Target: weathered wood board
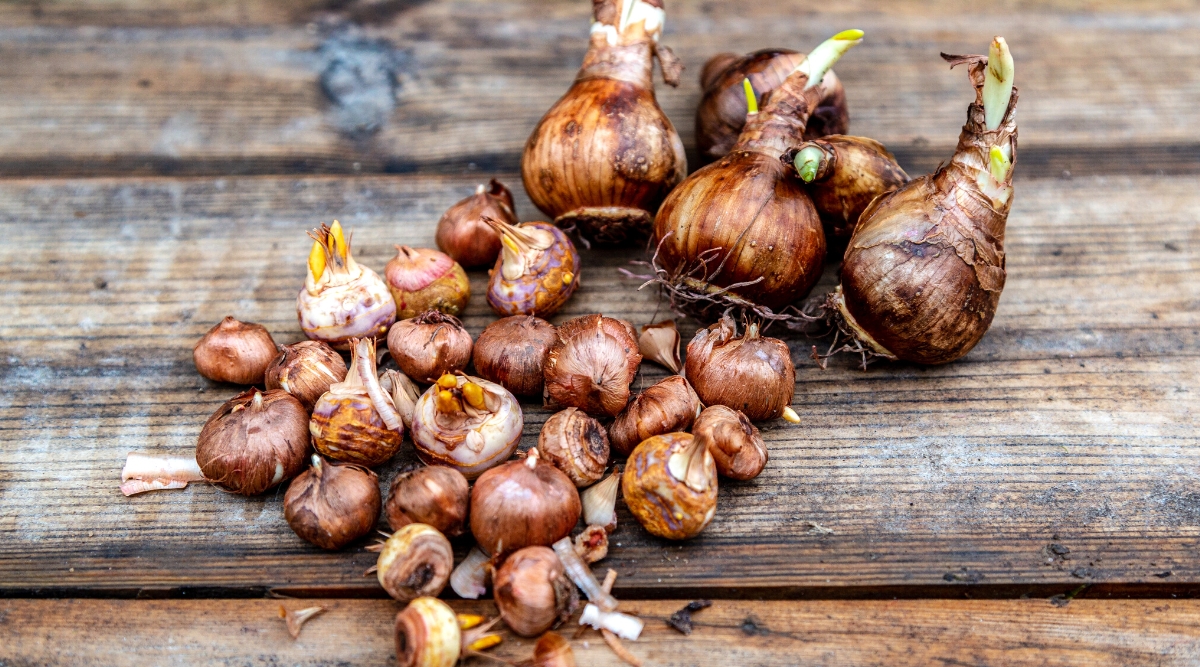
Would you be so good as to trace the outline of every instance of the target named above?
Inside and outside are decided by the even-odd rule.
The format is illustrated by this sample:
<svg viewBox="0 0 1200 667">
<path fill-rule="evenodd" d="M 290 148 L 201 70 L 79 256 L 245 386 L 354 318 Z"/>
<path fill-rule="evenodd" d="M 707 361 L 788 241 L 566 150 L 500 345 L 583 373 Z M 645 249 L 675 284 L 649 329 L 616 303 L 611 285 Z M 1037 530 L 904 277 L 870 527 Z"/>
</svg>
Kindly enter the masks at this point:
<svg viewBox="0 0 1200 667">
<path fill-rule="evenodd" d="M 0 4 L 0 175 L 260 174 L 306 172 L 515 171 L 524 141 L 542 113 L 570 86 L 586 45 L 590 3 L 578 0 L 539 2 L 464 0 L 449 2 L 144 2 L 20 2 Z M 847 26 L 863 28 L 868 37 L 836 66 L 847 87 L 855 132 L 882 140 L 912 171 L 925 172 L 950 155 L 971 94 L 962 71 L 949 71 L 937 52 L 979 52 L 994 34 L 1006 35 L 1017 58 L 1023 171 L 1027 175 L 1115 173 L 1195 173 L 1200 163 L 1200 138 L 1195 131 L 1194 111 L 1200 104 L 1200 16 L 1194 3 L 820 3 L 792 0 L 777 3 L 669 2 L 666 41 L 689 68 L 678 90 L 658 84 L 660 101 L 690 147 L 700 67 L 713 53 L 785 46 L 804 50 Z M 335 75 L 358 69 L 351 86 Z"/>
<path fill-rule="evenodd" d="M 863 372 L 845 357 L 822 370 L 808 360 L 808 341 L 788 335 L 799 370 L 795 397 L 804 425 L 765 424 L 772 463 L 756 481 L 722 486 L 717 517 L 701 537 L 683 545 L 652 539 L 623 511 L 607 566 L 619 570 L 622 596 L 868 597 L 1052 595 L 1091 585 L 1082 595 L 1187 595 L 1200 587 L 1200 450 L 1197 446 L 1200 319 L 1200 196 L 1192 178 L 1094 177 L 1020 181 L 1007 239 L 1009 280 L 994 325 L 977 349 L 960 362 L 937 368 L 882 364 Z M 381 595 L 374 578 L 361 576 L 375 556 L 356 546 L 341 554 L 324 554 L 295 538 L 281 518 L 280 492 L 248 500 L 203 486 L 124 499 L 115 488 L 127 452 L 187 454 L 206 416 L 236 390 L 201 379 L 191 366 L 191 343 L 225 314 L 263 323 L 284 343 L 300 339 L 294 308 L 308 246 L 303 231 L 337 216 L 351 229 L 359 260 L 381 269 L 396 243 L 429 244 L 438 214 L 473 188 L 474 177 L 363 176 L 0 181 L 0 298 L 7 314 L 0 324 L 0 440 L 0 595 L 259 595 L 270 589 L 295 595 Z M 641 252 L 586 252 L 582 288 L 557 319 L 598 311 L 642 325 L 666 314 L 654 294 L 616 271 Z M 493 318 L 478 295 L 464 320 L 474 334 Z M 529 404 L 523 447 L 532 445 L 547 411 Z M 664 374 L 646 364 L 638 388 Z M 527 220 L 536 214 L 520 193 L 517 209 Z M 407 453 L 385 468 L 384 480 L 409 457 Z M 471 277 L 477 296 L 485 282 L 480 272 Z"/>
<path fill-rule="evenodd" d="M 981 601 L 861 601 L 764 602 L 720 601 L 694 615 L 694 633 L 687 637 L 668 627 L 665 621 L 686 600 L 624 602 L 623 607 L 637 612 L 647 623 L 642 639 L 624 645 L 647 664 L 659 667 L 723 667 L 733 664 L 749 667 L 788 665 L 891 666 L 899 664 L 1090 666 L 1190 665 L 1200 660 L 1200 602 L 1173 600 L 1074 601 L 1064 607 L 1045 600 Z M 0 663 L 8 667 L 70 665 L 74 667 L 164 665 L 394 665 L 393 620 L 400 605 L 391 601 L 339 600 L 320 601 L 327 611 L 306 623 L 298 639 L 292 640 L 279 616 L 280 605 L 296 611 L 312 605 L 304 600 L 121 601 L 117 600 L 0 600 Z M 577 664 L 602 667 L 623 665 L 592 629 L 575 636 L 578 627 L 570 621 L 558 630 L 571 641 Z M 514 661 L 529 659 L 534 642 L 505 633 L 504 642 L 490 654 Z M 458 611 L 494 615 L 492 603 L 452 603 Z M 491 664 L 478 658 L 468 664 Z"/>
</svg>

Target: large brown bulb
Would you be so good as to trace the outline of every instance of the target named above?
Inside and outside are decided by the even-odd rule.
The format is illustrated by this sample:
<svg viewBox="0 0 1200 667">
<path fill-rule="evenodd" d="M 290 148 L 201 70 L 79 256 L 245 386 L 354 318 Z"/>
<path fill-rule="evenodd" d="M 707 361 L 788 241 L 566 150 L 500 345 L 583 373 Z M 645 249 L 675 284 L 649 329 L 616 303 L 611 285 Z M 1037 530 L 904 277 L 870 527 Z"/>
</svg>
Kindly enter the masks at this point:
<svg viewBox="0 0 1200 667">
<path fill-rule="evenodd" d="M 395 530 L 412 523 L 429 524 L 450 538 L 460 535 L 465 531 L 470 495 L 469 483 L 461 472 L 445 466 L 426 466 L 397 476 L 391 484 L 385 507 L 385 512 L 390 526 Z"/>
<path fill-rule="evenodd" d="M 749 419 L 762 420 L 779 417 L 791 403 L 795 388 L 795 372 L 789 349 L 780 339 L 760 337 L 758 324 L 749 324 L 740 338 L 732 318 L 724 317 L 720 322 L 698 332 L 688 346 L 685 366 L 686 376 L 705 405 L 723 405 L 742 411 Z"/>
<path fill-rule="evenodd" d="M 732 287 L 736 295 L 775 310 L 806 296 L 821 276 L 826 253 L 826 242 L 820 217 L 802 183 L 790 175 L 777 156 L 746 150 L 737 150 L 694 173 L 670 194 L 654 220 L 660 262 L 669 273 L 683 275 L 699 268 L 701 256 L 709 256 L 708 269 L 691 274 L 692 290 L 701 291 Z"/>
<path fill-rule="evenodd" d="M 566 575 L 564 566 L 553 550 L 544 546 L 533 546 L 518 550 L 507 558 L 496 572 L 493 579 L 495 601 L 501 617 L 514 632 L 524 637 L 533 637 L 566 620 L 573 613 L 579 602 L 575 586 Z"/>
<path fill-rule="evenodd" d="M 614 449 L 627 456 L 642 441 L 652 436 L 672 432 L 689 430 L 702 408 L 701 401 L 686 379 L 678 375 L 672 375 L 648 388 L 631 401 L 610 426 L 610 438 Z"/>
<path fill-rule="evenodd" d="M 548 546 L 571 533 L 583 509 L 575 486 L 565 474 L 549 463 L 540 460 L 536 449 L 531 449 L 524 459 L 508 462 L 484 472 L 475 483 L 471 495 L 470 521 L 471 531 L 481 549 L 494 558 L 528 546 Z"/>
<path fill-rule="evenodd" d="M 262 383 L 266 369 L 276 355 L 276 345 L 267 329 L 259 324 L 242 322 L 228 315 L 210 330 L 194 345 L 193 352 L 194 363 L 201 375 L 213 381 L 249 385 Z"/>
<path fill-rule="evenodd" d="M 662 29 L 662 9 L 660 0 L 596 0 L 590 45 L 575 83 L 550 109 L 535 128 L 524 149 L 521 165 L 523 182 L 531 200 L 560 226 L 577 228 L 584 237 L 602 243 L 622 243 L 644 240 L 650 233 L 653 213 L 664 197 L 687 173 L 684 147 L 672 123 L 656 102 L 651 75 L 655 55 L 661 59 L 666 80 L 677 82 L 676 60 L 656 41 Z M 632 21 L 624 25 L 617 8 L 632 3 L 642 10 L 645 21 Z"/>
<path fill-rule="evenodd" d="M 370 532 L 374 527 L 380 511 L 381 498 L 375 473 L 363 467 L 352 464 L 328 462 L 313 454 L 311 468 L 292 480 L 284 497 L 284 516 L 289 525 L 299 537 L 323 549 L 337 550 Z"/>
<path fill-rule="evenodd" d="M 965 355 L 979 342 L 993 320 L 1006 278 L 1004 240 L 1006 222 L 1012 200 L 1012 168 L 1015 164 L 1017 129 L 1014 114 L 1018 94 L 1014 88 L 996 130 L 987 129 L 983 93 L 987 57 L 965 56 L 977 91 L 977 101 L 970 106 L 954 157 L 934 174 L 918 178 L 896 192 L 879 199 L 864 212 L 849 243 L 841 273 L 841 283 L 832 300 L 849 331 L 879 356 L 925 364 L 947 363 Z M 1004 177 L 997 181 L 991 169 L 990 158 L 992 150 L 1008 151 L 1012 160 Z"/>
<path fill-rule="evenodd" d="M 743 81 L 748 78 L 758 99 L 762 100 L 783 82 L 792 71 L 805 59 L 806 55 L 792 50 L 771 48 L 740 56 L 730 53 L 717 54 L 706 62 L 701 73 L 702 98 L 696 113 L 696 143 L 702 158 L 708 160 L 718 158 L 730 152 L 746 122 L 747 106 Z M 834 72 L 828 72 L 820 84 L 821 97 L 799 139 L 809 140 L 832 134 L 843 134 L 849 130 L 849 115 L 844 88 Z"/>
<path fill-rule="evenodd" d="M 266 389 L 282 389 L 296 397 L 310 411 L 317 401 L 333 384 L 344 381 L 348 370 L 344 359 L 326 343 L 313 340 L 306 340 L 290 345 L 282 346 L 278 354 L 267 368 L 265 374 Z"/>
<path fill-rule="evenodd" d="M 487 184 L 478 185 L 475 193 L 452 206 L 439 220 L 435 237 L 438 247 L 465 268 L 489 267 L 494 263 L 501 250 L 501 241 L 499 236 L 482 218 L 487 217 L 513 224 L 518 222 L 512 195 L 508 188 L 494 178 Z"/>
<path fill-rule="evenodd" d="M 558 339 L 551 348 L 545 368 L 546 396 L 554 403 L 564 407 L 576 407 L 593 416 L 615 416 L 626 406 L 630 395 L 629 386 L 636 374 L 642 359 L 635 330 L 626 321 L 595 314 L 569 320 L 558 328 Z"/>
<path fill-rule="evenodd" d="M 544 367 L 550 348 L 557 338 L 556 329 L 552 324 L 538 317 L 525 315 L 515 315 L 498 320 L 488 325 L 476 340 L 473 349 L 473 363 L 480 377 L 501 385 L 517 396 L 540 396 L 544 385 Z"/>
<path fill-rule="evenodd" d="M 196 445 L 196 459 L 205 479 L 225 490 L 244 495 L 257 495 L 299 474 L 304 468 L 309 451 L 308 412 L 295 397 L 282 390 L 263 391 L 252 389 L 229 400 L 210 416 L 201 431 Z"/>
</svg>

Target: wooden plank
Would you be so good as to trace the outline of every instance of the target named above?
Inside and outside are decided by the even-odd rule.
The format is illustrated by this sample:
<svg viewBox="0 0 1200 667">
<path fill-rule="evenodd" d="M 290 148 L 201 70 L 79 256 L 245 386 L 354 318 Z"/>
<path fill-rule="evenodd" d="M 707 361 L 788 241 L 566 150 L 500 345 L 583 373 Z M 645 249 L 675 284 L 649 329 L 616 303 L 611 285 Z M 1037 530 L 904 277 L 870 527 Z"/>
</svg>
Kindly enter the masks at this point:
<svg viewBox="0 0 1200 667">
<path fill-rule="evenodd" d="M 198 1 L 170 3 L 162 22 L 135 0 L 118 3 L 110 14 L 51 3 L 37 5 L 58 18 L 33 25 L 0 15 L 0 102 L 0 175 L 260 174 L 306 172 L 395 172 L 460 173 L 469 169 L 515 171 L 525 139 L 541 115 L 570 85 L 585 47 L 589 3 L 574 0 L 545 3 L 502 2 L 370 3 L 396 10 L 358 28 L 301 4 L 298 15 L 320 20 L 289 22 L 277 5 L 261 0 L 230 19 L 228 4 Z M 909 2 L 897 9 L 864 1 L 842 11 L 793 0 L 767 7 L 755 2 L 673 4 L 665 37 L 689 68 L 680 89 L 657 86 L 661 102 L 689 147 L 698 92 L 697 74 L 705 58 L 721 50 L 748 51 L 773 45 L 806 48 L 848 24 L 866 29 L 868 39 L 837 66 L 848 88 L 854 132 L 881 139 L 914 172 L 925 172 L 950 155 L 970 97 L 963 72 L 948 70 L 936 53 L 979 51 L 995 33 L 1007 35 L 1017 57 L 1021 102 L 1022 175 L 1195 173 L 1200 145 L 1190 119 L 1200 100 L 1200 14 L 1193 5 L 1119 4 L 1095 10 L 1068 2 L 1049 9 L 998 5 L 937 12 L 936 22 Z M 336 104 L 321 93 L 321 74 L 341 62 L 373 67 L 387 57 L 397 90 L 383 77 Z M 377 131 L 359 131 L 366 118 L 381 121 Z"/>
<path fill-rule="evenodd" d="M 1052 595 L 1090 583 L 1089 594 L 1191 594 L 1200 584 L 1200 449 L 1197 445 L 1200 325 L 1200 199 L 1190 178 L 1105 178 L 1026 181 L 1019 188 L 1008 234 L 1008 285 L 992 330 L 965 360 L 935 369 L 883 364 L 863 373 L 846 357 L 821 370 L 808 359 L 808 341 L 789 336 L 798 369 L 796 400 L 804 425 L 764 424 L 772 461 L 758 480 L 723 485 L 716 519 L 700 538 L 681 545 L 649 538 L 623 509 L 607 565 L 621 571 L 621 594 L 645 596 L 782 596 Z M 366 177 L 0 181 L 0 288 L 7 315 L 0 323 L 0 441 L 0 594 L 255 595 L 270 588 L 305 595 L 381 595 L 374 579 L 361 576 L 376 557 L 356 546 L 341 554 L 320 553 L 294 537 L 281 518 L 280 492 L 246 500 L 203 486 L 124 499 L 116 489 L 119 469 L 128 451 L 187 455 L 206 416 L 236 390 L 201 379 L 191 366 L 190 345 L 225 314 L 266 324 L 282 343 L 301 339 L 293 309 L 308 248 L 303 230 L 338 216 L 353 231 L 359 260 L 381 269 L 394 243 L 429 244 L 439 212 L 474 186 L 469 177 Z M 588 252 L 581 289 L 557 319 L 599 311 L 641 324 L 663 318 L 665 307 L 616 271 L 639 252 Z M 476 335 L 493 317 L 477 295 L 464 319 Z M 532 445 L 547 411 L 528 404 L 523 448 Z M 635 386 L 647 386 L 663 373 L 647 365 Z M 405 452 L 383 470 L 384 483 L 411 455 Z M 519 195 L 518 212 L 531 215 L 531 203 Z M 471 276 L 478 296 L 485 275 Z"/>
<path fill-rule="evenodd" d="M 1200 660 L 1200 601 L 1074 601 L 1063 608 L 1042 600 L 991 601 L 755 602 L 720 601 L 694 615 L 695 632 L 687 637 L 668 627 L 665 620 L 686 601 L 626 601 L 622 607 L 637 611 L 647 624 L 641 641 L 625 643 L 647 666 L 806 665 L 1077 665 L 1188 665 Z M 0 665 L 141 666 L 150 655 L 157 665 L 256 665 L 395 664 L 392 621 L 400 605 L 391 601 L 334 600 L 321 602 L 329 610 L 306 624 L 297 640 L 290 639 L 278 614 L 280 605 L 299 610 L 310 603 L 294 600 L 114 601 L 108 600 L 0 600 Z M 577 665 L 623 666 L 593 630 L 571 640 Z M 505 633 L 504 642 L 490 654 L 516 662 L 531 657 L 533 642 Z M 452 603 L 457 610 L 491 615 L 496 612 L 490 603 Z M 565 638 L 573 638 L 576 626 L 572 620 L 558 630 Z"/>
</svg>

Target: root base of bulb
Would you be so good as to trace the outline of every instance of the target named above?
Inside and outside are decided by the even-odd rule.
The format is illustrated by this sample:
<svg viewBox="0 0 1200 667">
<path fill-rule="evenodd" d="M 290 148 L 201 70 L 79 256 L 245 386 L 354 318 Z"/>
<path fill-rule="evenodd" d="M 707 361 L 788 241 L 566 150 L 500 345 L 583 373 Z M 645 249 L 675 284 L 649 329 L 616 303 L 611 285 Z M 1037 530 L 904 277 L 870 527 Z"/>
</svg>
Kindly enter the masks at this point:
<svg viewBox="0 0 1200 667">
<path fill-rule="evenodd" d="M 554 224 L 565 230 L 573 230 L 582 238 L 588 242 L 603 246 L 628 245 L 644 242 L 649 238 L 653 228 L 653 216 L 646 210 L 628 207 L 582 207 L 568 212 L 555 219 Z"/>
<path fill-rule="evenodd" d="M 705 280 L 707 265 L 703 262 L 692 270 L 670 272 L 659 264 L 657 251 L 649 262 L 631 262 L 633 265 L 650 268 L 651 274 L 638 274 L 623 268 L 618 269 L 624 276 L 645 281 L 638 289 L 655 284 L 668 299 L 671 310 L 679 316 L 690 316 L 706 324 L 716 322 L 726 313 L 739 320 L 750 319 L 781 323 L 793 330 L 808 333 L 824 328 L 828 321 L 823 301 L 811 299 L 784 307 L 777 311 L 740 296 L 735 289 L 754 283 L 745 283 L 722 288 Z"/>
<path fill-rule="evenodd" d="M 812 357 L 824 369 L 829 359 L 841 353 L 857 354 L 861 356 L 861 367 L 864 371 L 870 363 L 876 359 L 895 361 L 897 357 L 877 342 L 856 321 L 847 309 L 840 285 L 836 290 L 826 296 L 823 308 L 834 327 L 835 334 L 833 340 L 825 354 L 819 354 L 814 344 Z"/>
</svg>

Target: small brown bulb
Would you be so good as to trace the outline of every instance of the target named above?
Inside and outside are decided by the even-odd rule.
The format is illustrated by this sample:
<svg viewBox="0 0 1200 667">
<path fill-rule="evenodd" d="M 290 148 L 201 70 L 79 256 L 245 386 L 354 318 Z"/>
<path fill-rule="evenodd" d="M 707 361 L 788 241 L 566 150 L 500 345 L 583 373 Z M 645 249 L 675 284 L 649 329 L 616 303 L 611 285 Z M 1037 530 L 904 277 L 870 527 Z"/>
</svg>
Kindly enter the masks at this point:
<svg viewBox="0 0 1200 667">
<path fill-rule="evenodd" d="M 822 220 L 834 237 L 848 237 L 852 234 L 861 214 L 877 197 L 898 189 L 910 180 L 893 156 L 881 143 L 870 138 L 840 135 L 834 135 L 819 139 L 805 142 L 787 151 L 781 157 L 783 163 L 795 169 L 799 178 L 808 184 L 808 192 Z"/>
<path fill-rule="evenodd" d="M 407 602 L 422 596 L 438 596 L 448 582 L 453 568 L 453 551 L 447 538 L 434 528 L 426 524 L 412 523 L 401 528 L 391 535 L 380 553 L 377 563 L 377 574 L 379 582 L 391 597 L 402 602 Z"/>
<path fill-rule="evenodd" d="M 470 335 L 456 317 L 431 309 L 411 319 L 399 321 L 392 325 L 387 338 L 389 352 L 401 371 L 417 382 L 431 384 L 444 374 L 462 371 L 471 360 L 472 342 Z"/>
<path fill-rule="evenodd" d="M 463 473 L 445 466 L 426 466 L 397 476 L 391 485 L 385 507 L 386 515 L 390 526 L 396 530 L 413 523 L 429 524 L 450 538 L 460 535 L 465 531 L 470 495 L 469 485 Z"/>
<path fill-rule="evenodd" d="M 284 497 L 284 516 L 289 525 L 299 537 L 323 549 L 337 550 L 370 532 L 375 526 L 381 504 L 378 479 L 374 472 L 357 465 L 324 461 L 319 455 L 313 454 L 311 468 L 292 480 Z"/>
<path fill-rule="evenodd" d="M 482 218 L 487 217 L 515 225 L 518 221 L 512 196 L 508 188 L 494 178 L 487 184 L 478 186 L 474 194 L 460 201 L 446 211 L 438 223 L 435 240 L 439 248 L 466 268 L 477 268 L 491 266 L 501 251 L 501 241 L 499 236 Z"/>
<path fill-rule="evenodd" d="M 201 431 L 196 445 L 196 460 L 206 479 L 225 490 L 244 495 L 257 495 L 299 474 L 304 468 L 309 451 L 308 413 L 296 398 L 281 390 L 262 391 L 252 389 L 229 400 L 210 416 Z"/>
<path fill-rule="evenodd" d="M 760 337 L 758 324 L 749 324 L 744 334 L 738 338 L 734 321 L 726 315 L 720 322 L 698 332 L 688 346 L 685 368 L 687 377 L 705 405 L 724 405 L 742 411 L 749 419 L 762 420 L 779 417 L 791 403 L 795 388 L 795 372 L 789 349 L 780 339 Z"/>
<path fill-rule="evenodd" d="M 586 487 L 600 480 L 607 465 L 610 452 L 609 439 L 603 427 L 593 418 L 575 408 L 568 408 L 553 415 L 544 423 L 539 435 L 537 448 L 542 459 L 550 463 L 567 475 L 578 488 Z"/>
<path fill-rule="evenodd" d="M 575 586 L 566 575 L 561 561 L 552 549 L 544 546 L 531 546 L 519 550 L 508 557 L 493 576 L 495 602 L 503 620 L 515 633 L 527 637 L 533 637 L 568 619 L 579 605 L 579 597 Z"/>
<path fill-rule="evenodd" d="M 581 502 L 575 486 L 565 474 L 552 465 L 540 459 L 537 449 L 530 449 L 524 459 L 508 462 L 484 472 L 475 483 L 471 496 L 470 521 L 471 530 L 483 552 L 495 557 L 534 545 L 547 546 L 568 535 L 576 524 L 582 511 Z"/>
<path fill-rule="evenodd" d="M 642 358 L 640 353 L 636 334 L 631 325 L 624 321 L 596 314 L 579 317 L 562 324 L 558 329 L 558 338 L 550 350 L 545 369 L 546 394 L 550 401 L 561 406 L 578 408 L 593 416 L 615 416 L 626 406 L 630 395 L 629 387 L 635 376 Z"/>
<path fill-rule="evenodd" d="M 282 389 L 293 395 L 310 411 L 318 400 L 333 384 L 344 381 L 347 373 L 347 366 L 342 356 L 322 341 L 306 340 L 290 345 L 283 346 L 267 368 L 265 374 L 266 389 Z"/>
<path fill-rule="evenodd" d="M 631 455 L 622 477 L 622 494 L 630 511 L 646 530 L 659 537 L 679 540 L 694 537 L 706 527 L 715 514 L 717 499 L 717 474 L 714 459 L 704 444 L 686 433 L 671 433 L 653 437 L 642 442 Z"/>
<path fill-rule="evenodd" d="M 690 429 L 702 407 L 698 396 L 685 378 L 674 374 L 648 388 L 631 401 L 610 426 L 610 440 L 614 449 L 627 456 L 640 443 L 651 436 Z"/>
<path fill-rule="evenodd" d="M 436 310 L 456 317 L 466 306 L 470 297 L 470 288 L 467 276 L 461 265 L 446 254 L 432 249 L 397 246 L 397 255 L 386 265 L 385 278 L 396 305 L 397 320 L 407 319 L 429 310 Z"/>
<path fill-rule="evenodd" d="M 194 345 L 193 354 L 195 366 L 201 375 L 213 381 L 247 385 L 261 384 L 266 370 L 277 352 L 275 343 L 266 328 L 258 324 L 241 322 L 228 315 L 210 330 Z"/>
<path fill-rule="evenodd" d="M 768 453 L 760 432 L 743 413 L 723 405 L 715 405 L 705 409 L 696 420 L 692 429 L 694 437 L 704 442 L 714 459 L 719 474 L 732 479 L 747 480 L 754 478 L 763 470 L 768 461 Z"/>
<path fill-rule="evenodd" d="M 541 396 L 544 384 L 544 366 L 551 346 L 557 338 L 556 329 L 552 324 L 536 316 L 516 315 L 497 320 L 486 327 L 474 344 L 473 361 L 476 370 L 481 377 L 501 385 L 517 396 Z"/>
<path fill-rule="evenodd" d="M 576 667 L 576 663 L 570 643 L 560 635 L 554 632 L 547 632 L 535 643 L 532 667 Z"/>
<path fill-rule="evenodd" d="M 395 623 L 395 647 L 399 667 L 454 667 L 458 662 L 462 648 L 462 634 L 456 613 L 444 602 L 434 597 L 420 597 L 413 600 L 397 615 Z"/>
</svg>

